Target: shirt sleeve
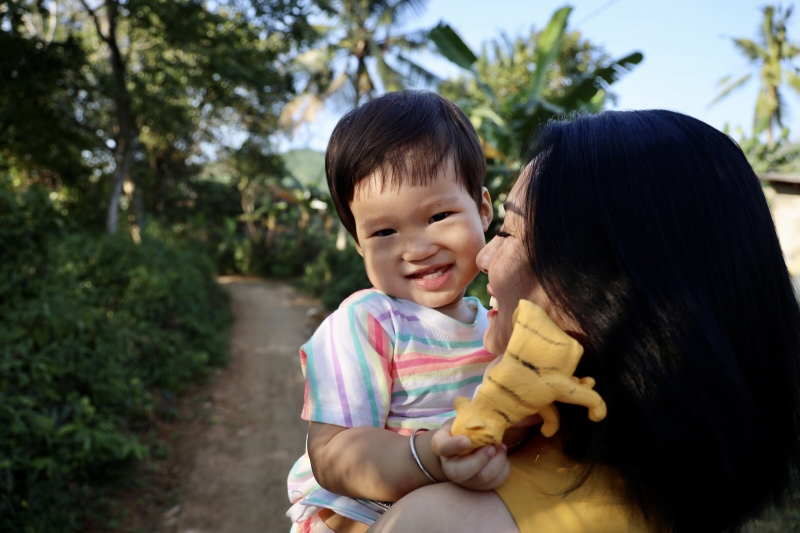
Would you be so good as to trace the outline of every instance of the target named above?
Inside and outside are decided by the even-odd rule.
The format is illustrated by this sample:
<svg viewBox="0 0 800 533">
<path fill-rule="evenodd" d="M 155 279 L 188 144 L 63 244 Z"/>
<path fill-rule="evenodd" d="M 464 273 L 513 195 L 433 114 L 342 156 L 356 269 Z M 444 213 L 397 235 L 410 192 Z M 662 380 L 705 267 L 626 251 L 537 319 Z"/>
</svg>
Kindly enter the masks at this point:
<svg viewBox="0 0 800 533">
<path fill-rule="evenodd" d="M 384 427 L 390 408 L 392 384 L 391 366 L 392 362 L 393 344 L 381 324 L 365 306 L 357 302 L 345 304 L 327 318 L 311 338 L 300 350 L 301 363 L 305 378 L 305 394 L 302 418 L 309 421 L 319 422 L 352 428 L 361 426 Z"/>
</svg>

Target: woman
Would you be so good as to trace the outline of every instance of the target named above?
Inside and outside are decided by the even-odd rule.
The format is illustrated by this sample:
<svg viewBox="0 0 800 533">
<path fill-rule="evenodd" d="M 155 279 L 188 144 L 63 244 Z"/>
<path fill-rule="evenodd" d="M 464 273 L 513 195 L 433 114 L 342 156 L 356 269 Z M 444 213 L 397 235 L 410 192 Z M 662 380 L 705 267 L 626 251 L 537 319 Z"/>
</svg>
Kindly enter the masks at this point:
<svg viewBox="0 0 800 533">
<path fill-rule="evenodd" d="M 800 313 L 760 184 L 739 148 L 728 137 L 696 119 L 659 110 L 609 113 L 547 124 L 532 161 L 509 195 L 503 227 L 479 255 L 478 264 L 489 276 L 489 290 L 497 301 L 484 344 L 493 353 L 502 354 L 510 335 L 514 308 L 521 297 L 542 306 L 559 326 L 579 340 L 586 349 L 575 376 L 592 376 L 609 409 L 606 421 L 588 422 L 585 410 L 558 403 L 563 426 L 554 441 L 532 436 L 519 453 L 509 455 L 512 474 L 497 491 L 471 492 L 449 482 L 425 487 L 401 499 L 370 531 L 474 531 L 509 532 L 636 531 L 714 532 L 735 529 L 786 494 L 799 462 Z M 460 443 L 445 427 L 434 437 L 433 450 L 453 466 Z"/>
</svg>

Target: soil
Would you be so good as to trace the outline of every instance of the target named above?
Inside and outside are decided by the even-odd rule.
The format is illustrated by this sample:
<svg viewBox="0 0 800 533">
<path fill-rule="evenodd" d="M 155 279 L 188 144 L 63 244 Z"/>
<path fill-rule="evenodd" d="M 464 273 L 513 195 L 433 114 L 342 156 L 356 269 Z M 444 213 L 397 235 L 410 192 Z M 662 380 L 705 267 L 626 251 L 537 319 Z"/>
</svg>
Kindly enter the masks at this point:
<svg viewBox="0 0 800 533">
<path fill-rule="evenodd" d="M 297 350 L 309 337 L 322 318 L 319 302 L 304 296 L 285 282 L 227 276 L 218 281 L 230 292 L 235 321 L 230 338 L 231 361 L 226 368 L 217 370 L 206 384 L 193 388 L 179 399 L 169 421 L 158 420 L 152 436 L 162 453 L 141 463 L 137 469 L 133 485 L 114 498 L 115 522 L 91 530 L 159 533 L 241 533 L 288 532 L 291 524 L 285 515 L 289 502 L 286 490 L 286 477 L 296 459 L 303 453 L 307 423 L 300 419 L 304 385 Z"/>
</svg>

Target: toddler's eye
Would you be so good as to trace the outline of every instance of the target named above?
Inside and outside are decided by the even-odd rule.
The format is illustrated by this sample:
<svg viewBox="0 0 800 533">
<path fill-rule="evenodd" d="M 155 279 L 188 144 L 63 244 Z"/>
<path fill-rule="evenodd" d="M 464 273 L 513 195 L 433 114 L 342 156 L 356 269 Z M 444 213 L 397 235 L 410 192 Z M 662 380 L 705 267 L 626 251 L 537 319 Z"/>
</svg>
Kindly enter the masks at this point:
<svg viewBox="0 0 800 533">
<path fill-rule="evenodd" d="M 448 217 L 451 213 L 449 212 L 443 212 L 435 215 L 431 217 L 429 223 L 437 222 L 443 220 Z"/>
<path fill-rule="evenodd" d="M 375 236 L 382 237 L 391 235 L 397 232 L 393 229 L 383 229 L 378 231 L 377 231 L 372 235 Z"/>
</svg>

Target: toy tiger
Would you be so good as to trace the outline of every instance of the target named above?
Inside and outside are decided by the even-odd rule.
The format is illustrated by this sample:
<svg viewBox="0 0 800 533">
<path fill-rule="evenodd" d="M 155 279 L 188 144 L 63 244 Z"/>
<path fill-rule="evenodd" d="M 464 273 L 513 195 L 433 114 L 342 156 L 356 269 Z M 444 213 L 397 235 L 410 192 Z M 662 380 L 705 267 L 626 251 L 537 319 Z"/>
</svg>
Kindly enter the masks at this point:
<svg viewBox="0 0 800 533">
<path fill-rule="evenodd" d="M 466 454 L 481 446 L 500 443 L 507 428 L 527 416 L 538 413 L 543 419 L 542 434 L 548 437 L 556 433 L 560 424 L 554 401 L 586 406 L 590 420 L 597 422 L 605 418 L 607 412 L 605 402 L 593 388 L 595 381 L 590 377 L 579 379 L 572 376 L 583 353 L 583 347 L 552 322 L 543 309 L 527 300 L 521 300 L 513 316 L 515 325 L 505 353 L 497 364 L 488 371 L 473 400 L 462 397 L 455 399 L 457 415 L 451 430 L 453 435 L 464 434 L 471 438 L 472 447 L 461 454 Z"/>
</svg>

